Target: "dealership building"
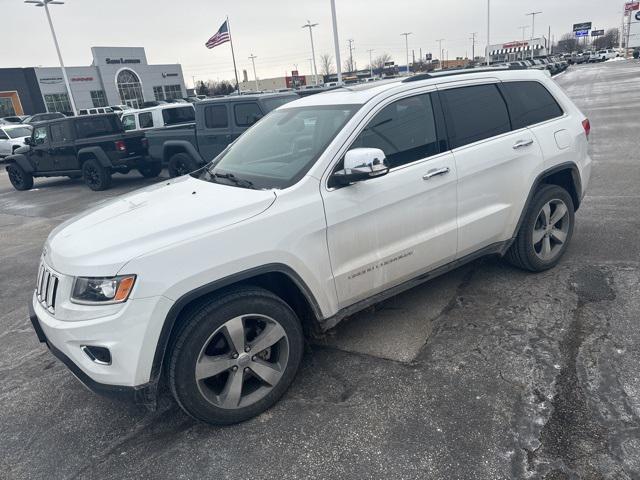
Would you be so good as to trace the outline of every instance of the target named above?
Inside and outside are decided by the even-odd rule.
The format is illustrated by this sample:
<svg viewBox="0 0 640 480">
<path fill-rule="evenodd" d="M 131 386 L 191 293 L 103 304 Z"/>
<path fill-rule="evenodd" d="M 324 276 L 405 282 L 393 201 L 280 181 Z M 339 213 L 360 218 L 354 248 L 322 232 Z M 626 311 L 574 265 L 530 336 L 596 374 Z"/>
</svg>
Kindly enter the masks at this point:
<svg viewBox="0 0 640 480">
<path fill-rule="evenodd" d="M 489 46 L 489 57 L 491 63 L 497 62 L 514 61 L 531 58 L 533 52 L 533 57 L 548 56 L 547 38 L 542 37 L 534 39 L 521 41 L 515 41 L 502 44 L 497 44 Z"/>
<path fill-rule="evenodd" d="M 73 97 L 77 110 L 112 105 L 126 104 L 134 108 L 140 108 L 145 101 L 167 100 L 187 97 L 181 64 L 149 65 L 144 48 L 134 47 L 91 47 L 93 60 L 90 66 L 66 68 Z M 30 68 L 0 68 L 0 116 L 28 114 L 59 111 L 68 113 L 72 110 L 60 67 L 32 67 Z"/>
</svg>

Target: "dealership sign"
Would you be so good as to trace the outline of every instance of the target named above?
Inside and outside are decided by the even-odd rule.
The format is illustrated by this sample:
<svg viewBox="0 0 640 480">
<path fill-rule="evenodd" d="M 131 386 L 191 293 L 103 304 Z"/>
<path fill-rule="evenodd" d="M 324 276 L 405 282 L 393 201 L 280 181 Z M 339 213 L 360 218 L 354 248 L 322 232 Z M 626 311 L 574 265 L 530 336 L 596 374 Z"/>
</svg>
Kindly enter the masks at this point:
<svg viewBox="0 0 640 480">
<path fill-rule="evenodd" d="M 594 30 L 591 32 L 591 36 L 594 37 L 603 36 L 605 35 L 605 31 L 603 30 Z"/>
<path fill-rule="evenodd" d="M 64 80 L 63 79 L 62 77 L 47 77 L 39 79 L 39 82 L 43 84 L 55 84 L 60 83 Z"/>
<path fill-rule="evenodd" d="M 584 23 L 574 24 L 573 27 L 573 31 L 576 32 L 587 30 L 587 31 L 592 29 L 592 22 L 582 22 Z"/>
<path fill-rule="evenodd" d="M 580 30 L 575 32 L 576 37 L 586 37 L 589 35 L 589 31 L 587 30 Z"/>
<path fill-rule="evenodd" d="M 133 59 L 117 58 L 119 59 L 106 58 L 106 60 L 105 60 L 107 64 L 140 64 L 142 60 L 138 59 Z"/>
<path fill-rule="evenodd" d="M 163 72 L 162 75 L 163 78 L 172 77 L 177 77 L 178 75 L 178 73 L 171 73 Z"/>
<path fill-rule="evenodd" d="M 505 49 L 523 47 L 529 46 L 529 42 L 525 41 L 524 42 L 520 41 L 514 41 L 516 42 L 512 42 L 504 44 L 503 44 L 502 48 Z"/>
<path fill-rule="evenodd" d="M 71 80 L 73 82 L 81 82 L 92 81 L 95 79 L 92 77 L 89 76 L 85 77 L 72 77 Z"/>
<path fill-rule="evenodd" d="M 636 1 L 632 1 L 634 2 L 629 2 L 625 4 L 625 13 L 630 13 L 628 12 L 639 10 L 640 8 L 640 2 Z"/>
</svg>

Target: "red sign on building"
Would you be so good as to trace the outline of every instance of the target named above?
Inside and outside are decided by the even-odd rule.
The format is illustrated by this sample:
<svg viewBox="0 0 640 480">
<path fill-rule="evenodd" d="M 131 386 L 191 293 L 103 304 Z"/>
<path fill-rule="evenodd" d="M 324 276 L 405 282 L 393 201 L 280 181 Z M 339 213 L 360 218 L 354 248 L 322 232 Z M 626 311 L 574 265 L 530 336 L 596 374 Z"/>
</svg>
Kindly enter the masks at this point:
<svg viewBox="0 0 640 480">
<path fill-rule="evenodd" d="M 627 2 L 625 5 L 625 13 L 628 13 L 632 11 L 639 10 L 640 8 L 640 2 L 636 1 L 632 1 L 634 2 Z"/>
</svg>

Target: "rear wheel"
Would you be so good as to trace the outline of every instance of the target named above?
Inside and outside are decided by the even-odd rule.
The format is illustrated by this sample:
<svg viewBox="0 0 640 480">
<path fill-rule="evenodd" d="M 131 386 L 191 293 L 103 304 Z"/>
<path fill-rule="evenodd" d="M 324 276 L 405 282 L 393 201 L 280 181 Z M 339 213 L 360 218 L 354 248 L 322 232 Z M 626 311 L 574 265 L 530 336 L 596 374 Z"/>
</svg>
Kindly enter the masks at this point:
<svg viewBox="0 0 640 480">
<path fill-rule="evenodd" d="M 146 178 L 154 178 L 158 176 L 162 170 L 162 166 L 160 162 L 152 162 L 154 163 L 149 163 L 138 169 L 141 175 L 142 175 Z"/>
<path fill-rule="evenodd" d="M 15 163 L 7 165 L 6 169 L 11 183 L 16 190 L 23 191 L 31 189 L 33 186 L 34 181 L 32 175 L 24 170 L 21 166 Z"/>
<path fill-rule="evenodd" d="M 506 255 L 508 261 L 517 267 L 536 272 L 543 271 L 553 267 L 557 264 L 567 248 L 572 236 L 575 220 L 573 200 L 566 190 L 556 185 L 544 185 L 536 193 L 527 211 L 523 222 L 516 238 Z"/>
<path fill-rule="evenodd" d="M 185 175 L 194 171 L 198 168 L 198 164 L 193 160 L 191 156 L 185 153 L 177 153 L 172 156 L 169 161 L 168 166 L 168 170 L 171 177 L 175 177 Z"/>
<path fill-rule="evenodd" d="M 92 158 L 85 161 L 82 168 L 83 177 L 86 184 L 91 190 L 100 191 L 108 189 L 111 184 L 111 173 L 108 168 L 102 166 L 96 159 Z"/>
<path fill-rule="evenodd" d="M 174 397 L 183 410 L 196 419 L 214 424 L 231 424 L 246 420 L 259 414 L 274 404 L 288 388 L 298 369 L 303 353 L 303 335 L 300 323 L 296 315 L 286 303 L 270 292 L 259 288 L 247 287 L 227 292 L 189 314 L 173 343 L 168 363 L 168 381 Z"/>
</svg>

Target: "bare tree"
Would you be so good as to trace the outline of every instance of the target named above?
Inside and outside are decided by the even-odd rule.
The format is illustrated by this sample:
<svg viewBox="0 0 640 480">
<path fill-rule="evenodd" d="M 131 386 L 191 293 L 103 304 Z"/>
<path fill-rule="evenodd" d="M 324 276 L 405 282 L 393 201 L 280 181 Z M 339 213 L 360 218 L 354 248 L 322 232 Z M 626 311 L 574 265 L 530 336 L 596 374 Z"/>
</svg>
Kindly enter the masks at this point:
<svg viewBox="0 0 640 480">
<path fill-rule="evenodd" d="M 557 45 L 555 51 L 562 53 L 570 53 L 578 50 L 579 43 L 577 39 L 573 33 L 567 33 L 562 36 Z"/>
<path fill-rule="evenodd" d="M 608 49 L 615 48 L 619 43 L 619 31 L 615 28 L 607 30 L 604 36 L 598 37 L 594 40 L 594 47 L 598 49 Z"/>
<path fill-rule="evenodd" d="M 331 75 L 331 74 L 335 73 L 335 68 L 332 55 L 326 54 L 322 54 L 320 57 L 320 73 L 325 76 Z"/>
<path fill-rule="evenodd" d="M 344 60 L 343 65 L 343 70 L 348 73 L 353 73 L 356 69 L 355 61 L 350 57 L 348 57 Z"/>
<path fill-rule="evenodd" d="M 392 61 L 392 57 L 388 53 L 384 53 L 380 55 L 373 59 L 373 68 L 377 70 L 383 70 L 385 66 L 385 64 Z"/>
</svg>

